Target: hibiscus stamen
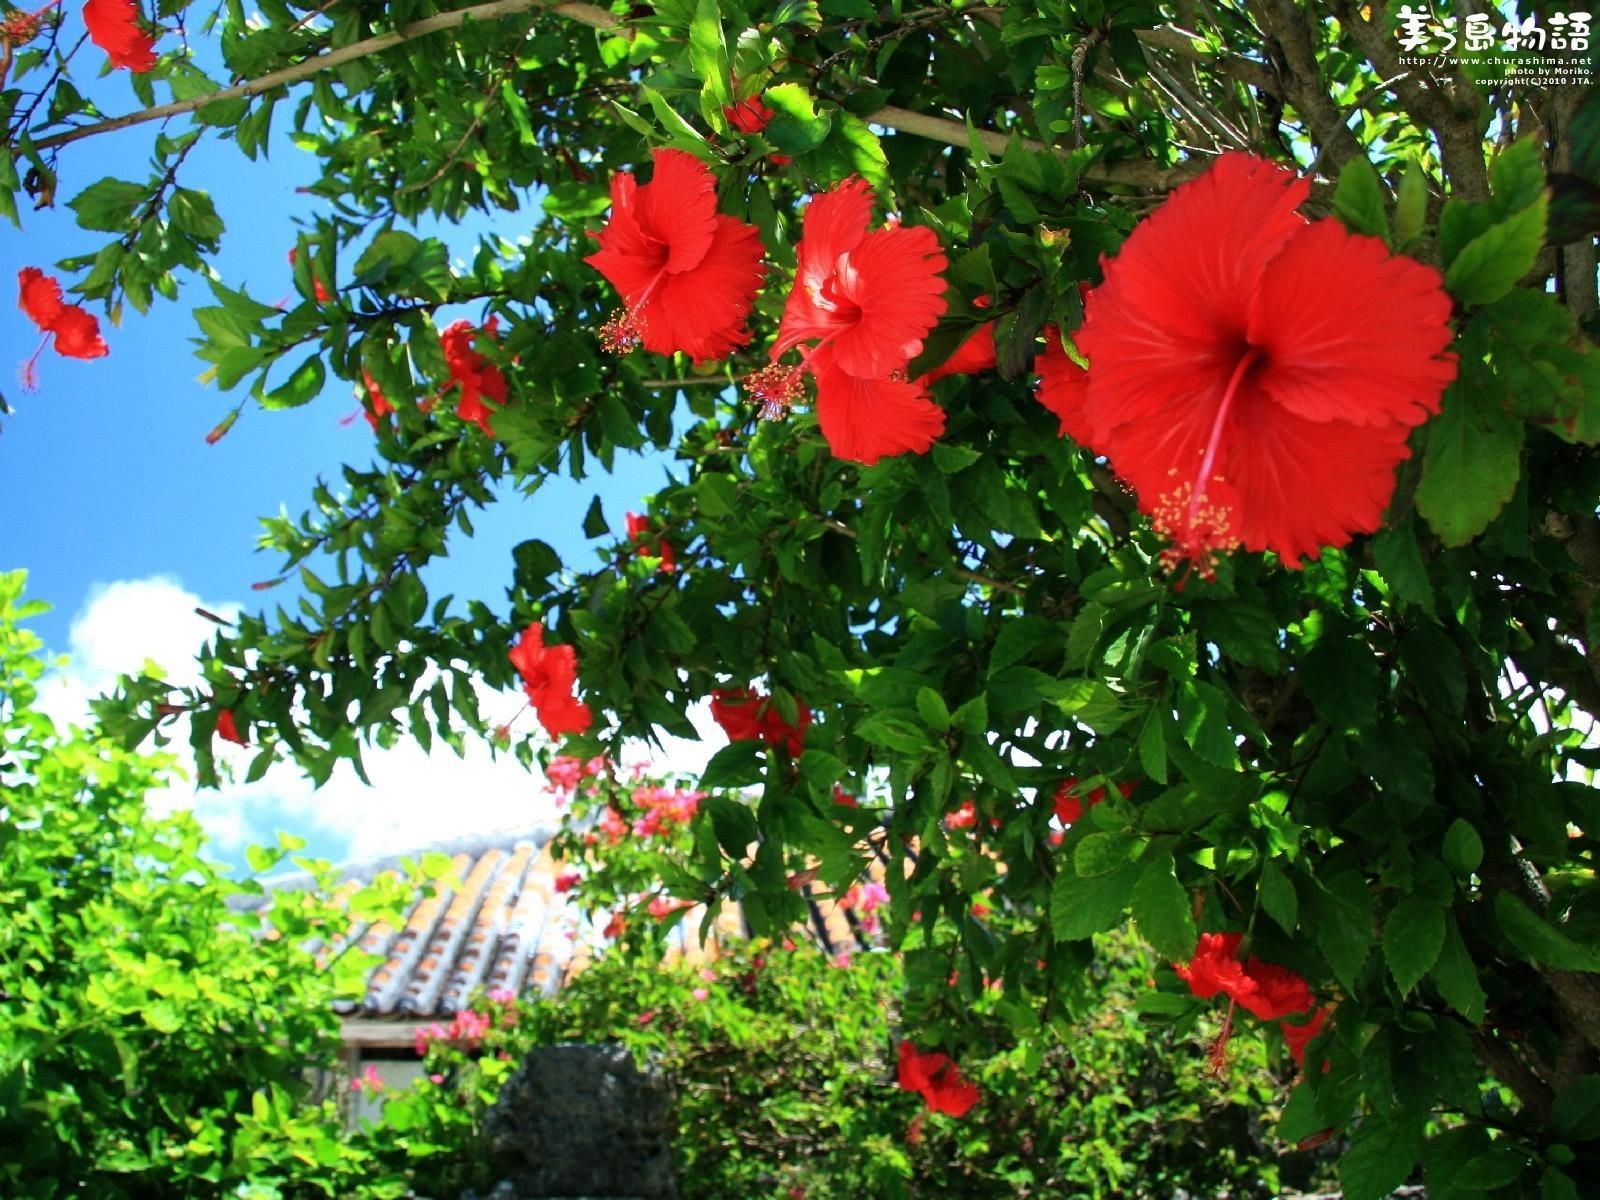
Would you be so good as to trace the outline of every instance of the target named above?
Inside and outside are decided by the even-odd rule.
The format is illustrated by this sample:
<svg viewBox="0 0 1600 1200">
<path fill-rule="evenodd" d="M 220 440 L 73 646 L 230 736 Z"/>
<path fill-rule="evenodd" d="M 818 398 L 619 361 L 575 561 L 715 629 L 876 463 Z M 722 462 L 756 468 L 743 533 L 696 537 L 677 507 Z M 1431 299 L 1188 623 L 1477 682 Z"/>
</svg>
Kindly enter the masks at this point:
<svg viewBox="0 0 1600 1200">
<path fill-rule="evenodd" d="M 791 407 L 803 394 L 804 369 L 799 366 L 787 366 L 776 363 L 749 373 L 745 381 L 746 390 L 761 406 L 761 418 L 768 420 L 779 420 L 784 418 Z"/>
<path fill-rule="evenodd" d="M 1218 1079 L 1225 1077 L 1229 1064 L 1228 1044 L 1231 1038 L 1236 1002 L 1230 999 L 1222 1028 L 1208 1052 L 1208 1071 Z"/>
<path fill-rule="evenodd" d="M 49 341 L 49 333 L 47 332 L 32 355 L 20 365 L 18 374 L 22 389 L 26 392 L 33 392 L 37 390 L 38 384 L 36 364 L 39 358 Z"/>
<path fill-rule="evenodd" d="M 602 348 L 609 353 L 620 355 L 630 352 L 642 343 L 644 336 L 643 324 L 635 309 L 619 309 L 598 329 Z"/>
</svg>

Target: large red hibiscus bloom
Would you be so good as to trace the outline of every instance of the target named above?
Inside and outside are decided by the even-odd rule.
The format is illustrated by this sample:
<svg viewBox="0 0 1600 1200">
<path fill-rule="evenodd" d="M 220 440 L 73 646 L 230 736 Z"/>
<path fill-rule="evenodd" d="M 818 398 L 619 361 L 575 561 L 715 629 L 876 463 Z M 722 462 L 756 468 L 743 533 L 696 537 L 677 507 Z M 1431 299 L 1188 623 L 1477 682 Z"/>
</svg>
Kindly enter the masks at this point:
<svg viewBox="0 0 1600 1200">
<path fill-rule="evenodd" d="M 505 405 L 508 394 L 507 381 L 499 368 L 473 346 L 480 333 L 492 340 L 497 337 L 498 319 L 492 316 L 480 331 L 468 320 L 457 320 L 439 334 L 452 381 L 450 385 L 461 389 L 456 412 L 461 419 L 475 423 L 486 435 L 495 436 L 490 423 L 493 411 L 484 402 L 485 398 L 499 406 Z"/>
<path fill-rule="evenodd" d="M 782 408 L 798 396 L 801 371 L 809 371 L 817 383 L 817 415 L 825 438 L 836 456 L 871 465 L 886 455 L 925 451 L 944 429 L 944 412 L 926 396 L 925 380 L 907 381 L 903 372 L 944 310 L 944 256 L 932 229 L 891 224 L 871 232 L 872 192 L 865 180 L 851 179 L 810 201 L 804 217 L 796 277 L 770 356 L 774 362 L 791 348 L 802 348 L 804 368 L 770 367 L 751 376 L 749 387 L 770 411 Z"/>
<path fill-rule="evenodd" d="M 692 155 L 676 149 L 656 149 L 653 154 L 655 169 L 651 182 L 640 186 L 630 172 L 619 172 L 611 181 L 612 213 L 607 226 L 596 236 L 600 249 L 585 259 L 613 284 L 624 298 L 625 310 L 602 328 L 602 338 L 608 349 L 623 351 L 637 345 L 666 355 L 681 350 L 697 362 L 725 356 L 750 338 L 744 324 L 763 278 L 762 248 L 756 228 L 717 211 L 716 180 L 707 166 Z"/>
<path fill-rule="evenodd" d="M 157 59 L 154 49 L 155 36 L 140 27 L 141 10 L 135 0 L 88 0 L 82 13 L 91 40 L 105 52 L 113 68 L 125 68 L 137 73 L 147 72 L 155 66 Z"/>
<path fill-rule="evenodd" d="M 965 1116 L 982 1098 L 977 1086 L 963 1080 L 957 1067 L 947 1055 L 937 1052 L 918 1052 L 910 1040 L 903 1040 L 898 1047 L 897 1081 L 900 1088 L 921 1094 L 930 1110 L 959 1118 Z"/>
<path fill-rule="evenodd" d="M 1163 557 L 1170 567 L 1188 559 L 1208 574 L 1215 554 L 1236 548 L 1275 551 L 1291 568 L 1380 525 L 1410 429 L 1435 413 L 1457 367 L 1448 347 L 1450 306 L 1437 270 L 1390 254 L 1379 240 L 1349 233 L 1335 220 L 1308 221 L 1297 212 L 1310 184 L 1282 167 L 1244 153 L 1229 153 L 1202 177 L 1184 186 L 1134 231 L 1089 298 L 1076 343 L 1090 363 L 1085 375 L 1054 345 L 1040 361 L 1041 398 L 1060 418 L 1064 430 L 1110 462 L 1174 546 Z"/>
<path fill-rule="evenodd" d="M 526 628 L 509 654 L 509 658 L 521 678 L 525 692 L 547 734 L 554 738 L 569 733 L 584 733 L 592 723 L 591 709 L 576 698 L 576 651 L 571 645 L 545 646 L 543 625 L 535 621 Z"/>
</svg>

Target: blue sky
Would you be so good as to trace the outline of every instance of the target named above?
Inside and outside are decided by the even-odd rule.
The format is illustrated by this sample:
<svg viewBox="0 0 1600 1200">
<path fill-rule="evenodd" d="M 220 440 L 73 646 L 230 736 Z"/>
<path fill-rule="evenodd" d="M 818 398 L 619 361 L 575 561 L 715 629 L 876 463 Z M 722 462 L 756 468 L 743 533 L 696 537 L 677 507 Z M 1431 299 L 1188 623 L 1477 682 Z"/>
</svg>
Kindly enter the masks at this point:
<svg viewBox="0 0 1600 1200">
<path fill-rule="evenodd" d="M 197 603 L 219 612 L 292 601 L 289 586 L 255 597 L 249 585 L 277 575 L 276 557 L 256 551 L 259 516 L 304 510 L 318 477 L 337 481 L 341 464 L 371 462 L 372 436 L 347 385 L 334 379 L 321 398 L 297 410 L 267 413 L 250 406 L 226 437 L 211 447 L 203 439 L 238 399 L 196 382 L 206 365 L 193 356 L 191 306 L 213 302 L 203 280 L 188 279 L 176 304 L 160 301 L 143 316 L 126 308 L 120 328 L 100 317 L 110 356 L 85 362 L 41 355 L 38 391 L 24 394 L 13 375 L 0 387 L 16 411 L 0 427 L 0 569 L 26 568 L 30 595 L 56 607 L 33 626 L 54 652 L 72 652 L 77 662 L 58 682 L 53 710 L 63 717 L 118 670 L 136 668 L 148 654 L 181 677 L 207 627 L 191 611 Z M 466 764 L 420 763 L 399 750 L 391 771 L 376 763 L 377 795 L 342 774 L 317 796 L 291 773 L 276 770 L 259 784 L 201 797 L 180 784 L 162 805 L 194 803 L 220 856 L 237 861 L 243 841 L 269 839 L 277 826 L 312 837 L 312 850 L 332 858 L 405 849 L 436 828 L 440 838 L 548 812 L 540 787 L 508 759 L 495 762 L 474 753 Z M 249 162 L 230 145 L 209 138 L 186 160 L 181 184 L 209 192 L 228 229 L 215 266 L 223 282 L 268 302 L 293 294 L 287 252 L 317 201 L 295 190 L 315 179 L 315 162 L 279 136 L 267 162 Z M 512 546 L 533 535 L 552 543 L 571 564 L 587 565 L 596 547 L 582 536 L 579 517 L 597 491 L 611 525 L 620 535 L 623 513 L 664 482 L 664 458 L 619 459 L 616 475 L 548 485 L 532 501 L 520 498 L 472 517 L 478 534 L 467 552 L 429 568 L 430 593 L 477 597 L 504 612 Z M 56 261 L 98 249 L 106 236 L 78 230 L 66 207 L 24 215 L 24 230 L 0 233 L 5 287 L 24 265 L 55 271 Z M 60 162 L 64 200 L 104 175 L 143 180 L 153 131 L 148 125 L 91 139 L 66 148 Z M 13 301 L 0 306 L 0 343 L 12 369 L 33 354 L 39 335 Z M 474 226 L 436 231 L 460 254 L 488 229 L 513 238 L 539 217 L 537 204 Z M 94 83 L 96 100 L 107 114 L 137 109 L 124 72 Z M 470 786 L 491 794 L 479 806 L 438 803 L 439 787 L 458 795 Z"/>
</svg>

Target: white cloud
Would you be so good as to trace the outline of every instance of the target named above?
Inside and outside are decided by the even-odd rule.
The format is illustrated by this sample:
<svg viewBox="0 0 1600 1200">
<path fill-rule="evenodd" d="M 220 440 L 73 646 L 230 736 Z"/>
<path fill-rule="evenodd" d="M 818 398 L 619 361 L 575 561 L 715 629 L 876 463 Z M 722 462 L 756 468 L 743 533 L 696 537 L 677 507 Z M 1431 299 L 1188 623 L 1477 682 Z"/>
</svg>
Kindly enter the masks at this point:
<svg viewBox="0 0 1600 1200">
<path fill-rule="evenodd" d="M 362 760 L 372 785 L 363 784 L 348 764 L 340 764 L 327 784 L 316 790 L 291 762 L 276 763 L 261 780 L 201 792 L 186 781 L 194 775 L 183 729 L 172 738 L 187 776 L 147 798 L 155 812 L 191 809 L 222 856 L 237 861 L 244 844 L 273 841 L 279 828 L 311 839 L 310 851 L 336 858 L 365 858 L 414 849 L 452 837 L 555 820 L 556 810 L 539 777 L 524 770 L 510 754 L 493 755 L 485 744 L 469 739 L 464 757 L 439 744 L 429 755 L 408 739 L 387 750 L 366 748 Z M 65 670 L 50 673 L 40 690 L 40 707 L 59 722 L 85 722 L 90 698 L 111 687 L 120 673 L 139 670 L 149 658 L 176 684 L 194 683 L 199 677 L 195 655 L 217 628 L 196 607 L 230 619 L 241 610 L 236 602 L 204 600 L 167 576 L 98 585 L 74 619 L 69 633 L 70 661 Z M 626 761 L 649 761 L 664 769 L 696 774 L 726 741 L 703 703 L 688 714 L 704 741 L 666 737 L 660 752 L 634 743 L 625 755 Z M 480 707 L 488 721 L 509 720 L 524 707 L 521 696 L 479 688 Z M 242 778 L 256 751 L 217 741 L 216 758 Z"/>
</svg>

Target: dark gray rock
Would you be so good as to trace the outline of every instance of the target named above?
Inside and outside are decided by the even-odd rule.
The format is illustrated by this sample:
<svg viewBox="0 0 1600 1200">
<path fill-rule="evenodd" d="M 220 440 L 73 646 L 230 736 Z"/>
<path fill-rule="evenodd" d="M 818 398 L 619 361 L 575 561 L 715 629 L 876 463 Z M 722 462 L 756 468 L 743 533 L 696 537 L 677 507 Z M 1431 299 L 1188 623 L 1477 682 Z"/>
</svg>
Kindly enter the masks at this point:
<svg viewBox="0 0 1600 1200">
<path fill-rule="evenodd" d="M 677 1200 L 671 1150 L 676 1128 L 674 1092 L 670 1080 L 654 1066 L 641 1071 L 622 1046 L 561 1045 L 534 1049 L 506 1082 L 485 1120 L 485 1130 L 494 1151 L 506 1161 L 506 1178 L 493 1195 L 513 1195 L 523 1200 L 583 1197 L 602 1200 Z"/>
</svg>

